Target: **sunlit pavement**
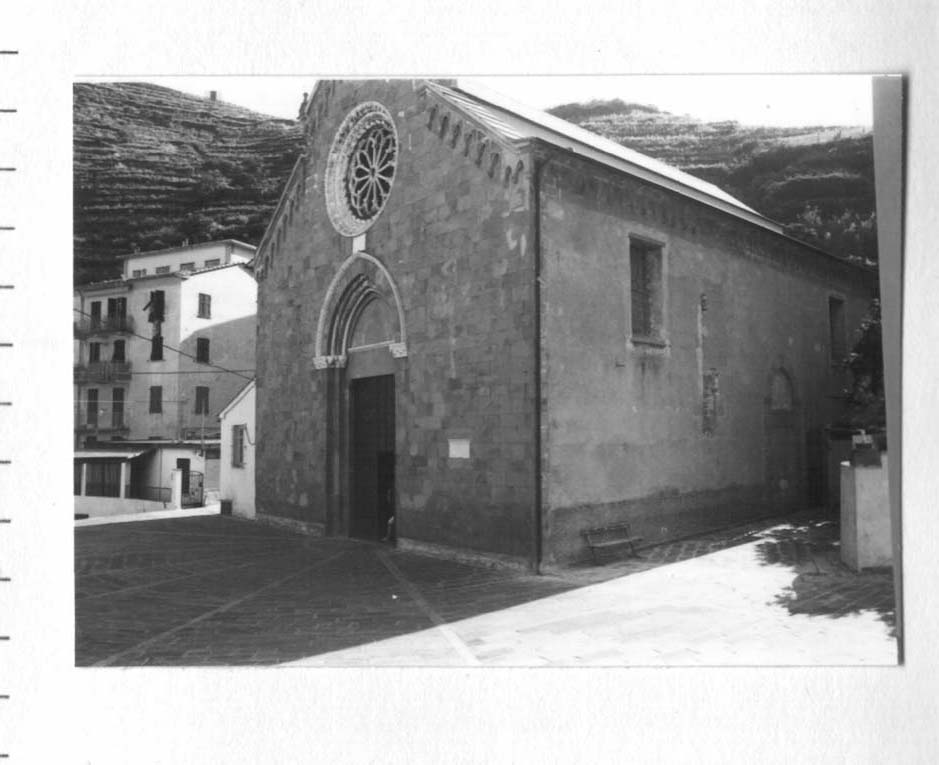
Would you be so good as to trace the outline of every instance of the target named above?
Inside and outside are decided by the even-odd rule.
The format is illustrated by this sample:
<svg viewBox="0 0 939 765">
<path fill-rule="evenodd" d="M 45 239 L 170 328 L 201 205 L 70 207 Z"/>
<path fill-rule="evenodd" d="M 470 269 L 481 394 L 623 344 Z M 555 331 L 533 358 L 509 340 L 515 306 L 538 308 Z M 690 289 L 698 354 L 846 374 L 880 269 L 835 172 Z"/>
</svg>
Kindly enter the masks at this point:
<svg viewBox="0 0 939 765">
<path fill-rule="evenodd" d="M 784 665 L 895 664 L 892 575 L 888 572 L 854 574 L 839 564 L 834 525 L 805 515 L 709 534 L 643 551 L 640 558 L 542 576 L 475 567 L 399 552 L 383 546 L 340 539 L 306 539 L 260 525 L 225 517 L 185 518 L 76 529 L 76 663 L 82 666 L 280 664 L 311 666 L 480 665 L 517 666 Z"/>
</svg>

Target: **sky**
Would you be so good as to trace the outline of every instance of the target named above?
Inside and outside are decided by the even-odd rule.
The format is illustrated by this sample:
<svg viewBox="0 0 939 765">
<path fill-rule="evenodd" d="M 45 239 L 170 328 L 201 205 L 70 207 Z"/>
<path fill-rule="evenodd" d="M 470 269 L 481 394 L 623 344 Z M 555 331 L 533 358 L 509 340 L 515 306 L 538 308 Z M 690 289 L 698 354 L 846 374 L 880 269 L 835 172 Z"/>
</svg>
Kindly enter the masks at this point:
<svg viewBox="0 0 939 765">
<path fill-rule="evenodd" d="M 469 77 L 474 83 L 525 105 L 542 109 L 565 103 L 614 98 L 656 106 L 667 111 L 708 121 L 735 120 L 745 125 L 790 126 L 870 126 L 872 122 L 870 75 L 639 75 L 617 76 L 531 76 Z M 146 79 L 151 82 L 201 96 L 215 89 L 219 99 L 266 114 L 290 119 L 295 118 L 304 93 L 312 90 L 317 76 L 220 76 L 208 77 L 170 76 Z M 108 77 L 89 81 L 114 81 L 121 78 Z"/>
</svg>

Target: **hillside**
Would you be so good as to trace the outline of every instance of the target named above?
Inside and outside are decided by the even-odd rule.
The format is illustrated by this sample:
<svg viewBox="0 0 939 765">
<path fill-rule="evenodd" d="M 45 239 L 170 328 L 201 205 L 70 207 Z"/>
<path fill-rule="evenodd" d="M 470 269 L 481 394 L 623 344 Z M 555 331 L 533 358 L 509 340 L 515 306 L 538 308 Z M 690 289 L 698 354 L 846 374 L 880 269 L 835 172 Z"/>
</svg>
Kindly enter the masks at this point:
<svg viewBox="0 0 939 765">
<path fill-rule="evenodd" d="M 872 139 L 870 131 L 859 127 L 749 127 L 730 121 L 709 123 L 665 112 L 655 107 L 616 100 L 557 106 L 550 113 L 713 183 L 768 217 L 785 225 L 790 233 L 843 256 L 876 261 Z"/>
<path fill-rule="evenodd" d="M 75 84 L 74 89 L 74 254 L 76 284 L 119 275 L 119 256 L 137 249 L 148 250 L 219 238 L 234 238 L 258 244 L 301 147 L 301 130 L 296 122 L 266 116 L 236 106 L 144 83 Z M 800 128 L 745 127 L 733 122 L 708 123 L 643 105 L 615 100 L 563 105 L 550 110 L 554 114 L 714 183 L 765 215 L 786 225 L 788 231 L 840 255 L 876 260 L 871 133 L 859 128 L 804 127 Z"/>
<path fill-rule="evenodd" d="M 148 250 L 213 239 L 233 238 L 257 245 L 302 145 L 299 124 L 262 115 L 227 103 L 191 96 L 168 88 L 142 83 L 75 84 L 74 89 L 74 277 L 76 284 L 116 276 L 121 270 L 117 257 L 135 249 Z"/>
</svg>

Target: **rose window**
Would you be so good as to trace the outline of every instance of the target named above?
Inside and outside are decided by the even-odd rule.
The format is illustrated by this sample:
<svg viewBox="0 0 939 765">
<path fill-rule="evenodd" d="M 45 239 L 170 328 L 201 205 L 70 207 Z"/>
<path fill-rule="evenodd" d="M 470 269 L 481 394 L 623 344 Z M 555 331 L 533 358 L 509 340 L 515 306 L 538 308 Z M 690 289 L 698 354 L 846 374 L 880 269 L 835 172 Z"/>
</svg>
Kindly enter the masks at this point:
<svg viewBox="0 0 939 765">
<path fill-rule="evenodd" d="M 353 237 L 365 232 L 381 214 L 391 191 L 395 175 L 397 155 L 397 136 L 391 115 L 383 106 L 375 102 L 361 104 L 347 116 L 338 130 L 327 160 L 325 187 L 327 209 L 331 222 L 340 234 Z"/>
<path fill-rule="evenodd" d="M 350 208 L 354 215 L 361 220 L 371 220 L 380 212 L 390 191 L 395 170 L 396 146 L 394 134 L 383 126 L 376 126 L 360 139 L 353 152 L 346 180 L 346 191 Z"/>
</svg>

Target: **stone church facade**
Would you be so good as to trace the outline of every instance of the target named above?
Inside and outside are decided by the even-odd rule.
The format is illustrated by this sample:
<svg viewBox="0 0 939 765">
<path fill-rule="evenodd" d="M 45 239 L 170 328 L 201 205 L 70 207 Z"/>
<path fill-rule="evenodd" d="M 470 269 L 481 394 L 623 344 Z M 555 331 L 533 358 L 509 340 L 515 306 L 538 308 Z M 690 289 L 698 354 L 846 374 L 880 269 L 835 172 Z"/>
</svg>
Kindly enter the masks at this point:
<svg viewBox="0 0 939 765">
<path fill-rule="evenodd" d="M 551 117 L 458 87 L 453 81 L 320 81 L 301 111 L 307 141 L 255 260 L 259 283 L 257 363 L 257 518 L 321 534 L 380 539 L 393 533 L 399 546 L 458 557 L 481 556 L 535 569 L 585 558 L 584 530 L 627 520 L 649 543 L 706 525 L 716 526 L 818 502 L 824 486 L 821 429 L 837 415 L 847 383 L 840 362 L 872 296 L 877 274 L 787 238 L 778 226 L 709 184 Z"/>
</svg>

